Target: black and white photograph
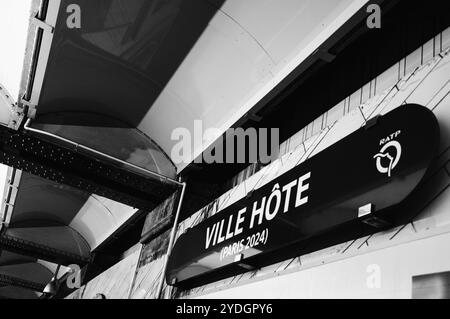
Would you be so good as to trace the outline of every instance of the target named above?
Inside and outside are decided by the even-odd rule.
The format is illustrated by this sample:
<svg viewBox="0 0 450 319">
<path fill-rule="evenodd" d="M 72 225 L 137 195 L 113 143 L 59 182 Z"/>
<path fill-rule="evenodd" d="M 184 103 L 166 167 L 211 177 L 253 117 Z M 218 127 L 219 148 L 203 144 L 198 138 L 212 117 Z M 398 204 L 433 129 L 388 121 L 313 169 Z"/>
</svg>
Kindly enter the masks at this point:
<svg viewBox="0 0 450 319">
<path fill-rule="evenodd" d="M 0 303 L 15 299 L 77 303 L 88 299 L 97 305 L 120 299 L 145 299 L 169 317 L 196 318 L 272 317 L 307 300 L 319 300 L 450 299 L 450 31 L 450 2 L 446 0 L 0 0 Z"/>
</svg>

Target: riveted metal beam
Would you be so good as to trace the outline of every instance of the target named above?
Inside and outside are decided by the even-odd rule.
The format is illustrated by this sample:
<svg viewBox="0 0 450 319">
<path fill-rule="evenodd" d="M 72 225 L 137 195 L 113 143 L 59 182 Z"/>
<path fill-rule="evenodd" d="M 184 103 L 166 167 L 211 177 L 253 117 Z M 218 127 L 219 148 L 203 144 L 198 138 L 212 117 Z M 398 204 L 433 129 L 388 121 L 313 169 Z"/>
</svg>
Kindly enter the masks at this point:
<svg viewBox="0 0 450 319">
<path fill-rule="evenodd" d="M 36 258 L 64 265 L 76 264 L 83 265 L 91 262 L 91 256 L 85 257 L 47 246 L 39 244 L 19 238 L 13 237 L 3 233 L 0 237 L 0 247 L 9 251 Z"/>
<path fill-rule="evenodd" d="M 11 167 L 60 183 L 81 189 L 91 194 L 93 193 L 136 208 L 151 210 L 177 190 L 179 186 L 178 182 L 173 184 L 165 178 L 152 174 L 146 176 L 142 173 L 125 169 L 123 165 L 105 159 L 103 160 L 83 149 L 77 148 L 70 144 L 65 147 L 49 142 L 47 138 L 35 135 L 30 132 L 20 130 L 14 132 L 4 127 L 0 127 L 0 162 Z"/>
<path fill-rule="evenodd" d="M 44 32 L 54 33 L 54 26 L 48 24 L 44 21 L 39 18 L 39 13 L 34 13 L 30 19 L 30 23 L 43 30 L 44 30 Z"/>
<path fill-rule="evenodd" d="M 7 125 L 8 125 L 9 128 L 16 130 L 19 128 L 24 118 L 24 111 L 22 105 L 18 105 L 14 100 L 8 90 L 0 84 L 0 99 L 3 99 L 4 102 L 9 109 L 10 113 L 9 121 Z"/>
<path fill-rule="evenodd" d="M 11 286 L 18 287 L 22 288 L 39 292 L 41 292 L 44 290 L 45 286 L 46 285 L 30 281 L 15 277 L 2 274 L 0 274 L 0 284 L 7 286 Z"/>
</svg>

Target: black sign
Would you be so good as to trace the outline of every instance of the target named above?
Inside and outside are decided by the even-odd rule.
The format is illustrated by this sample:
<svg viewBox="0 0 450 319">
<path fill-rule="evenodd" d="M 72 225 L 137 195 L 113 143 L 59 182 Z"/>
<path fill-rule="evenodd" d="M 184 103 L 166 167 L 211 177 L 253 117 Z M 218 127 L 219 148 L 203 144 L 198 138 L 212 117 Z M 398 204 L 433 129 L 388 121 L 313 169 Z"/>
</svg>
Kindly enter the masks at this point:
<svg viewBox="0 0 450 319">
<path fill-rule="evenodd" d="M 228 270 L 237 271 L 259 267 L 265 256 L 287 248 L 293 251 L 307 239 L 330 231 L 340 225 L 361 220 L 361 215 L 375 216 L 380 212 L 400 202 L 407 197 L 423 177 L 437 150 L 439 135 L 438 123 L 433 113 L 424 107 L 416 105 L 404 105 L 378 119 L 375 123 L 363 127 L 255 191 L 249 196 L 240 200 L 189 230 L 178 238 L 169 259 L 166 275 L 167 284 L 181 285 L 201 276 L 210 275 L 226 268 L 228 277 L 233 274 Z"/>
</svg>

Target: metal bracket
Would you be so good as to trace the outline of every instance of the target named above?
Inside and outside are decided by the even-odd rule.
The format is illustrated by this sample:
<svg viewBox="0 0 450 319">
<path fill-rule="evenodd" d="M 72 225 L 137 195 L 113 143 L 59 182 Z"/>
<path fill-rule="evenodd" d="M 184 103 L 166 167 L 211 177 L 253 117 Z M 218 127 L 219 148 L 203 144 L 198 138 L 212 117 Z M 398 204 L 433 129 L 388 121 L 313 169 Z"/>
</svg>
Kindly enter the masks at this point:
<svg viewBox="0 0 450 319">
<path fill-rule="evenodd" d="M 14 204 L 10 203 L 5 200 L 4 203 L 6 206 L 13 207 L 14 209 Z"/>
<path fill-rule="evenodd" d="M 8 126 L 10 128 L 15 129 L 13 130 L 18 130 L 23 120 L 25 115 L 22 108 L 15 103 L 13 106 L 12 112 Z"/>
<path fill-rule="evenodd" d="M 30 20 L 31 23 L 37 27 L 38 27 L 45 31 L 46 32 L 54 33 L 54 27 L 41 20 L 36 16 L 38 15 L 33 15 Z"/>
<path fill-rule="evenodd" d="M 372 216 L 362 220 L 363 223 L 378 229 L 381 229 L 392 226 L 390 222 L 377 216 Z"/>
<path fill-rule="evenodd" d="M 11 96 L 11 95 L 0 83 L 0 95 L 2 99 L 6 102 L 8 107 L 9 107 L 10 114 L 11 114 L 9 118 L 8 127 L 12 129 L 17 130 L 20 126 L 24 117 L 23 111 L 23 107 L 18 105 Z"/>
<path fill-rule="evenodd" d="M 358 208 L 358 218 L 360 218 L 362 222 L 363 223 L 376 228 L 382 228 L 386 227 L 390 225 L 390 222 L 378 216 L 374 216 L 373 213 L 375 213 L 375 207 L 376 206 L 371 203 L 369 203 L 365 205 Z"/>
<path fill-rule="evenodd" d="M 336 57 L 337 56 L 331 53 L 327 50 L 322 49 L 318 49 L 315 53 L 319 59 L 328 63 L 332 62 Z"/>
<path fill-rule="evenodd" d="M 250 120 L 254 121 L 258 123 L 262 121 L 263 118 L 260 116 L 254 113 L 253 113 L 250 112 L 246 113 L 244 117 Z"/>
<path fill-rule="evenodd" d="M 366 130 L 367 130 L 377 125 L 381 117 L 381 115 L 377 115 L 367 121 L 366 122 L 363 126 Z"/>
<path fill-rule="evenodd" d="M 34 119 L 36 114 L 36 105 L 31 103 L 30 102 L 25 100 L 23 96 L 20 101 L 21 104 L 28 107 L 27 113 L 27 117 L 30 118 Z"/>
</svg>

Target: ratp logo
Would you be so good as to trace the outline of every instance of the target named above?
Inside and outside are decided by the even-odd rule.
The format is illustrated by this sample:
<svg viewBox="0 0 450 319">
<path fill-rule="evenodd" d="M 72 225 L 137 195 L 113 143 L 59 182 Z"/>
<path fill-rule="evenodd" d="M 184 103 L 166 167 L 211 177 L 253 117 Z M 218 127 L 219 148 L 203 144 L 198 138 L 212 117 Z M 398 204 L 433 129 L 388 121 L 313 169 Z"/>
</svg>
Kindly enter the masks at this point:
<svg viewBox="0 0 450 319">
<path fill-rule="evenodd" d="M 387 173 L 390 178 L 391 176 L 391 172 L 397 165 L 401 157 L 402 153 L 402 148 L 400 143 L 395 140 L 401 133 L 400 130 L 380 140 L 380 144 L 382 147 L 379 152 L 372 158 L 376 159 L 376 166 L 378 171 L 383 174 Z"/>
</svg>

